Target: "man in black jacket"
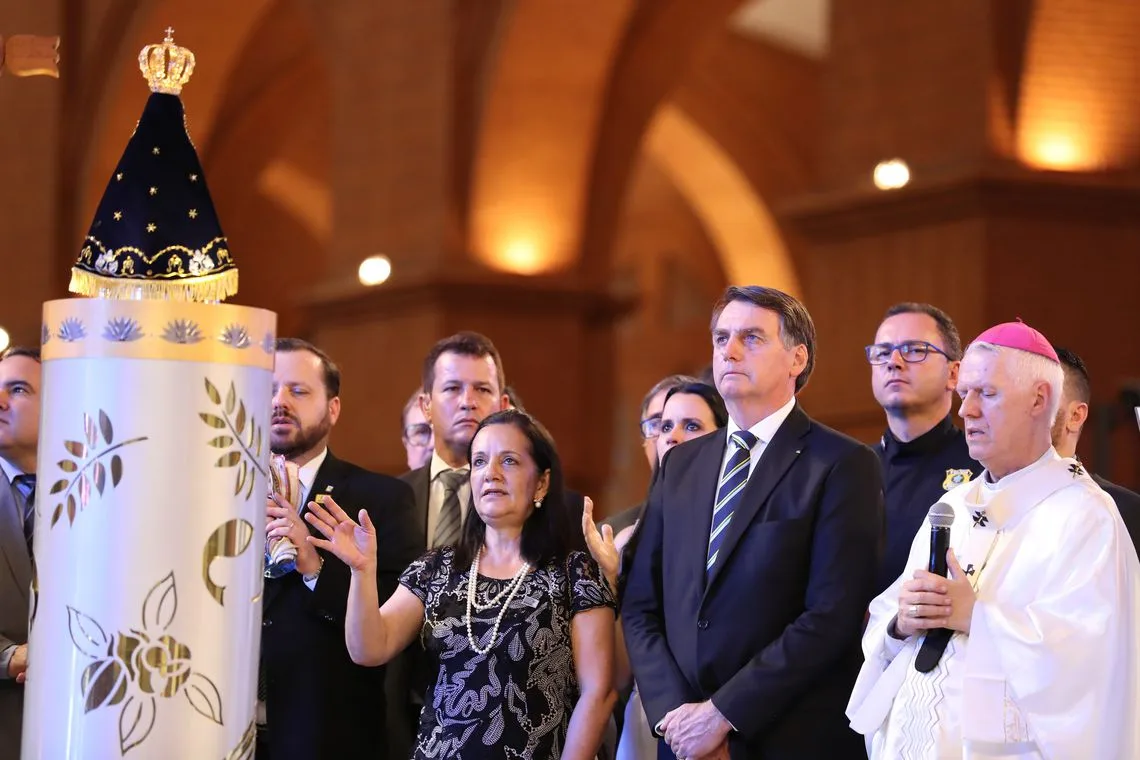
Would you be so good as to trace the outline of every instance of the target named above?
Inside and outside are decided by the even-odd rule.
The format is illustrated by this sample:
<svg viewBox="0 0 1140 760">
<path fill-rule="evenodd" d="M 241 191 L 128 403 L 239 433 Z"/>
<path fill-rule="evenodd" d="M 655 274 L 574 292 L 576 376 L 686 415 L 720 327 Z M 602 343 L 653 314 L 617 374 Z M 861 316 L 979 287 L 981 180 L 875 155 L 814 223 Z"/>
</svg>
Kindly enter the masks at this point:
<svg viewBox="0 0 1140 760">
<path fill-rule="evenodd" d="M 885 495 L 886 543 L 875 591 L 887 589 L 904 570 L 913 540 L 929 510 L 945 492 L 981 474 L 982 467 L 970 458 L 964 434 L 954 423 L 950 414 L 963 349 L 958 331 L 948 314 L 930 304 L 909 302 L 893 305 L 886 313 L 877 330 L 874 343 L 864 349 L 871 371 L 872 393 L 885 412 L 887 428 L 876 448 L 882 465 Z"/>
<path fill-rule="evenodd" d="M 351 662 L 346 648 L 344 626 L 350 571 L 341 561 L 304 541 L 312 532 L 297 510 L 271 497 L 267 506 L 267 538 L 288 537 L 297 547 L 296 571 L 279 578 L 265 579 L 259 696 L 264 703 L 264 727 L 259 731 L 258 760 L 338 760 L 351 757 L 381 757 L 386 743 L 383 668 L 360 667 Z M 419 555 L 411 488 L 397 479 L 374 473 L 335 457 L 328 448 L 328 437 L 340 414 L 340 371 L 327 355 L 313 345 L 296 339 L 277 340 L 270 449 L 298 466 L 303 505 L 327 493 L 351 514 L 365 508 L 378 530 L 378 579 L 381 601 L 394 591 L 400 573 Z"/>
<path fill-rule="evenodd" d="M 1067 348 L 1055 347 L 1064 371 L 1064 386 L 1058 414 L 1051 432 L 1053 446 L 1061 457 L 1076 457 L 1076 450 L 1083 427 L 1088 418 L 1091 395 L 1090 381 L 1086 366 L 1080 357 Z M 1117 506 L 1134 547 L 1140 547 L 1140 494 L 1113 483 L 1097 475 L 1089 473 L 1099 486 L 1112 497 Z"/>
</svg>

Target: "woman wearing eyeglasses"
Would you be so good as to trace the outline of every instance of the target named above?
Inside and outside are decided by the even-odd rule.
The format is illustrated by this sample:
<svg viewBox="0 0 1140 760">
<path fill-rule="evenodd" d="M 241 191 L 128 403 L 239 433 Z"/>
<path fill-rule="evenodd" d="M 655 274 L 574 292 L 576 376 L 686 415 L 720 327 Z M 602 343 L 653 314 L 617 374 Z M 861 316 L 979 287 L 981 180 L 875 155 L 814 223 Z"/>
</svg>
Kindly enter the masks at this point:
<svg viewBox="0 0 1140 760">
<path fill-rule="evenodd" d="M 728 413 L 718 392 L 710 385 L 700 382 L 686 382 L 669 389 L 665 397 L 655 442 L 656 462 L 660 462 L 669 450 L 680 444 L 707 434 L 727 425 Z M 636 549 L 637 523 L 615 535 L 607 524 L 600 531 L 593 521 L 591 502 L 587 499 L 583 519 L 583 530 L 590 552 L 598 562 L 610 586 L 619 593 L 622 586 L 620 572 Z M 658 742 L 649 725 L 635 684 L 624 713 L 624 720 L 616 760 L 652 760 L 657 757 Z M 615 686 L 620 693 L 626 690 L 634 683 L 619 621 L 616 627 L 617 644 L 615 648 Z"/>
</svg>

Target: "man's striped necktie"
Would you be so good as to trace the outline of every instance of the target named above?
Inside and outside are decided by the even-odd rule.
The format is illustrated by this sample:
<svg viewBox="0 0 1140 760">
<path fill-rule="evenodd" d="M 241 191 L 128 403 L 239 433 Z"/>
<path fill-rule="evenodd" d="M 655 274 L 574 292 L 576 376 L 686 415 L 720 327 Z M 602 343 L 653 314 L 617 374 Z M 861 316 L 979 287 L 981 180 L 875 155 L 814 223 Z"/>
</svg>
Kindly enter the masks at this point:
<svg viewBox="0 0 1140 760">
<path fill-rule="evenodd" d="M 706 575 L 710 575 L 715 565 L 728 528 L 750 474 L 750 453 L 758 438 L 748 430 L 738 430 L 731 435 L 729 439 L 733 447 L 721 477 L 713 510 L 712 525 L 706 563 Z"/>
<path fill-rule="evenodd" d="M 468 482 L 469 476 L 469 470 L 448 470 L 442 472 L 438 475 L 444 486 L 444 499 L 439 512 L 431 546 L 436 547 L 457 544 L 459 540 L 462 516 L 459 493 L 462 485 Z"/>
</svg>

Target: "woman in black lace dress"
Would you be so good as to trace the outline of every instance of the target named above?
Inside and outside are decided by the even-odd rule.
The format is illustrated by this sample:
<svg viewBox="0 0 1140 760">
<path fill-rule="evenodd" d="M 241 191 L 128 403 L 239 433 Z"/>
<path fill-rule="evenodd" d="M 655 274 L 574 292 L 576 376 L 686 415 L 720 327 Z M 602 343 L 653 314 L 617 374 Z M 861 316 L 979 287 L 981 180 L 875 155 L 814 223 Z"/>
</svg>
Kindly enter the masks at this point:
<svg viewBox="0 0 1140 760">
<path fill-rule="evenodd" d="M 346 625 L 346 643 L 354 661 L 363 665 L 382 665 L 418 638 L 438 668 L 425 697 L 414 758 L 555 758 L 594 759 L 615 697 L 612 690 L 614 602 L 597 564 L 587 553 L 566 549 L 571 527 L 563 501 L 562 469 L 550 435 L 526 413 L 509 410 L 491 415 L 481 423 L 471 443 L 471 499 L 458 546 L 432 549 L 407 569 L 396 592 L 380 607 L 375 583 L 376 537 L 366 512 L 360 512 L 360 526 L 329 499 L 305 516 L 326 538 L 310 540 L 341 558 L 352 570 Z"/>
</svg>

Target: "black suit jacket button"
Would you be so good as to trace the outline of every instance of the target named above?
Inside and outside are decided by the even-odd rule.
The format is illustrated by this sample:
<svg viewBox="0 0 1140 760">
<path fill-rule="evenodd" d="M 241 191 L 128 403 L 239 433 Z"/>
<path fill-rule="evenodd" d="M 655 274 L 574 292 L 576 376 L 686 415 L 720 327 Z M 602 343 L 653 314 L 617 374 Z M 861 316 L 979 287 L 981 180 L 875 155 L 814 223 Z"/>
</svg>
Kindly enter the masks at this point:
<svg viewBox="0 0 1140 760">
<path fill-rule="evenodd" d="M 274 622 L 270 619 L 267 619 L 263 620 L 263 627 L 270 627 L 273 623 Z"/>
<path fill-rule="evenodd" d="M 697 624 L 698 630 L 706 630 L 709 626 L 709 621 L 706 619 L 700 619 Z"/>
</svg>

